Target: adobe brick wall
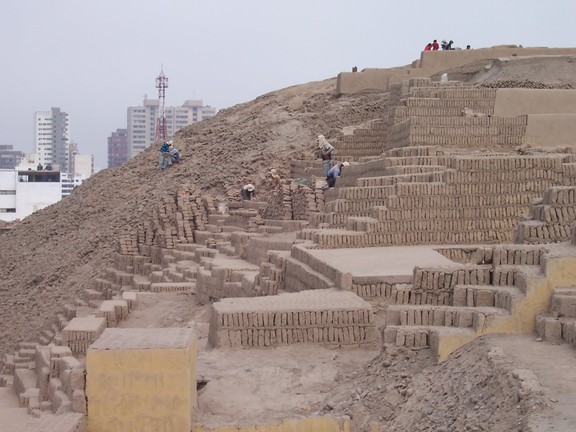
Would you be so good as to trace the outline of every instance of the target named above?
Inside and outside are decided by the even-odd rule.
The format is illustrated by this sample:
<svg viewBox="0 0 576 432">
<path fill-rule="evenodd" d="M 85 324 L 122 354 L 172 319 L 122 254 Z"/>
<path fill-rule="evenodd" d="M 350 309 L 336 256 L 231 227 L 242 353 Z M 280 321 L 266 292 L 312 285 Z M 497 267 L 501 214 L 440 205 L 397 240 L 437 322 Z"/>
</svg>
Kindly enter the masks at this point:
<svg viewBox="0 0 576 432">
<path fill-rule="evenodd" d="M 376 332 L 371 305 L 350 292 L 331 289 L 298 292 L 265 297 L 224 300 L 213 304 L 213 313 L 209 333 L 209 343 L 216 347 L 269 347 L 299 343 L 313 343 L 326 345 L 371 346 L 376 342 Z"/>
<path fill-rule="evenodd" d="M 393 85 L 411 78 L 424 78 L 432 76 L 440 72 L 456 68 L 474 62 L 482 60 L 516 56 L 517 57 L 531 56 L 576 55 L 576 48 L 557 48 L 531 47 L 521 48 L 517 46 L 509 45 L 467 50 L 439 51 L 422 51 L 419 60 L 410 65 L 394 68 L 384 69 L 368 68 L 356 73 L 348 72 L 340 72 L 337 77 L 337 94 L 351 94 L 369 90 L 387 91 Z"/>
<path fill-rule="evenodd" d="M 533 200 L 527 220 L 521 221 L 516 228 L 514 238 L 517 243 L 536 244 L 552 243 L 569 241 L 573 236 L 573 226 L 576 219 L 576 186 L 560 186 L 547 189 L 544 193 L 542 198 Z"/>
</svg>

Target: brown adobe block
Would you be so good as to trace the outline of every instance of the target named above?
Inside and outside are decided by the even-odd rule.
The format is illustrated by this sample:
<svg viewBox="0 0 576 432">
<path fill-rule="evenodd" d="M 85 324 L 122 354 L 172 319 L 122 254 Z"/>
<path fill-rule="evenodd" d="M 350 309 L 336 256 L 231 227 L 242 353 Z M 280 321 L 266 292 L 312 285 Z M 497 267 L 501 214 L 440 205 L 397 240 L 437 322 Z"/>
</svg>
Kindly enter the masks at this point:
<svg viewBox="0 0 576 432">
<path fill-rule="evenodd" d="M 543 329 L 544 339 L 552 343 L 558 343 L 562 342 L 562 326 L 560 321 L 554 318 L 549 317 L 544 319 L 543 325 L 544 325 Z"/>
</svg>

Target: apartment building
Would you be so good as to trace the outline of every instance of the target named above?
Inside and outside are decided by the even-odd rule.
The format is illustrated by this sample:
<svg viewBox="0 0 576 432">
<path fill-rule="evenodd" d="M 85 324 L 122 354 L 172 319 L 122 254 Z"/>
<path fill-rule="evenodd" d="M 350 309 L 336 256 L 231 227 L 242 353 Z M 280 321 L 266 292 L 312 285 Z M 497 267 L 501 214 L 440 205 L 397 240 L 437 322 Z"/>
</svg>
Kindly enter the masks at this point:
<svg viewBox="0 0 576 432">
<path fill-rule="evenodd" d="M 58 170 L 36 167 L 32 164 L 28 164 L 9 169 L 0 169 L 0 221 L 10 222 L 24 218 L 34 212 L 57 202 L 71 193 L 73 189 L 84 181 L 84 175 L 72 175 Z"/>
<path fill-rule="evenodd" d="M 35 112 L 34 139 L 35 151 L 38 163 L 44 166 L 49 165 L 64 172 L 68 172 L 69 168 L 69 157 L 70 131 L 68 114 L 57 108 L 52 107 L 50 111 L 39 111 Z"/>
<path fill-rule="evenodd" d="M 155 143 L 155 139 L 156 125 L 160 110 L 160 105 L 159 100 L 145 98 L 142 105 L 129 107 L 127 111 L 127 136 L 129 152 L 129 158 L 138 154 L 148 147 Z M 187 100 L 181 107 L 165 107 L 164 111 L 168 136 L 173 136 L 176 132 L 190 124 L 207 119 L 214 116 L 217 110 L 213 107 L 203 105 L 202 100 Z"/>
<path fill-rule="evenodd" d="M 119 128 L 108 137 L 108 163 L 106 167 L 111 168 L 120 166 L 126 162 L 129 158 L 128 133 L 127 129 L 121 129 Z"/>
<path fill-rule="evenodd" d="M 19 164 L 23 157 L 24 157 L 24 153 L 13 149 L 13 145 L 0 145 L 0 169 L 12 169 Z"/>
</svg>

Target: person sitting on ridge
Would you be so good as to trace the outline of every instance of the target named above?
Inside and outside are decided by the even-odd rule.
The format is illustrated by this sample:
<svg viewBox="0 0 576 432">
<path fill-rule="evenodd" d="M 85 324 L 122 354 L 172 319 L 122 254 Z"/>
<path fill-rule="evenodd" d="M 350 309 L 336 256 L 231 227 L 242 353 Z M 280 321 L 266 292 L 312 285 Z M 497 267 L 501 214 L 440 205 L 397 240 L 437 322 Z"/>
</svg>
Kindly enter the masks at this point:
<svg viewBox="0 0 576 432">
<path fill-rule="evenodd" d="M 255 197 L 255 189 L 254 185 L 250 184 L 247 184 L 241 188 L 240 196 L 242 201 L 246 200 L 250 200 Z"/>
<path fill-rule="evenodd" d="M 336 178 L 340 176 L 342 172 L 342 168 L 345 167 L 349 166 L 349 162 L 343 162 L 335 165 L 330 169 L 327 175 L 326 180 L 329 188 L 334 187 L 336 182 Z"/>
<path fill-rule="evenodd" d="M 173 146 L 173 142 L 171 141 L 169 141 L 169 152 L 172 158 L 172 162 L 179 162 L 180 160 L 180 152 Z"/>
<path fill-rule="evenodd" d="M 173 164 L 173 162 L 177 162 L 180 160 L 180 156 L 179 152 L 173 145 L 173 141 L 165 141 L 162 145 L 159 150 L 160 156 L 159 161 L 159 165 L 160 169 L 164 169 Z"/>
</svg>

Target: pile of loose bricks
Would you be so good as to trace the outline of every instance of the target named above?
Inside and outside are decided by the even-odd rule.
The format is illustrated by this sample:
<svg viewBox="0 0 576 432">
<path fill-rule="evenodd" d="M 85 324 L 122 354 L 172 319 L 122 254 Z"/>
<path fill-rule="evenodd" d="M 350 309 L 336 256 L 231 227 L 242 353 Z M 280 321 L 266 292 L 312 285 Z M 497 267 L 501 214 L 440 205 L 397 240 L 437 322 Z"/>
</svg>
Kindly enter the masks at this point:
<svg viewBox="0 0 576 432">
<path fill-rule="evenodd" d="M 29 414 L 38 417 L 45 413 L 56 413 L 60 415 L 71 415 L 64 423 L 72 425 L 81 423 L 82 417 L 71 413 L 86 414 L 87 409 L 85 391 L 85 369 L 83 363 L 77 359 L 72 351 L 66 346 L 43 346 L 37 343 L 23 342 L 18 344 L 15 354 L 6 354 L 2 362 L 3 366 L 0 377 L 0 387 L 12 387 L 19 398 L 20 406 L 27 408 Z"/>
<path fill-rule="evenodd" d="M 319 212 L 323 207 L 323 195 L 320 191 L 301 184 L 293 180 L 282 180 L 272 196 L 268 200 L 265 207 L 261 210 L 261 216 L 265 219 L 288 220 L 307 220 L 311 215 Z"/>
<path fill-rule="evenodd" d="M 203 230 L 208 221 L 208 213 L 216 211 L 213 199 L 202 194 L 200 190 L 192 183 L 182 184 L 176 192 L 167 194 L 162 201 L 154 210 L 151 220 L 144 221 L 134 232 L 122 235 L 119 239 L 119 250 L 124 254 L 137 254 L 141 253 L 142 246 L 158 246 L 170 249 L 177 244 L 194 242 L 194 230 Z"/>
</svg>

